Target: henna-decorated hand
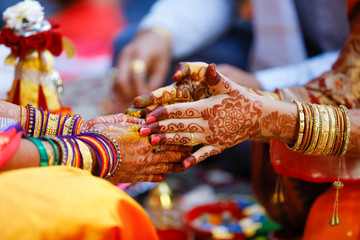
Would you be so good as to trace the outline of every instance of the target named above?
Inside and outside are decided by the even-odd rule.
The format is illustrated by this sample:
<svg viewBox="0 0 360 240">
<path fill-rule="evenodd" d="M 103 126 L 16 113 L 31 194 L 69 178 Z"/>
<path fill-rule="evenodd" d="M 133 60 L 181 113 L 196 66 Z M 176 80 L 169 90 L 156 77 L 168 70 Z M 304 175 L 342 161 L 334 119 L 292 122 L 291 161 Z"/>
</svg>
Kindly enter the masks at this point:
<svg viewBox="0 0 360 240">
<path fill-rule="evenodd" d="M 276 131 L 277 137 L 292 137 L 289 125 L 294 126 L 296 121 L 296 116 L 285 114 L 279 114 L 277 110 L 272 112 L 266 111 L 264 113 L 264 104 L 271 110 L 270 106 L 276 102 L 249 92 L 244 88 L 227 79 L 217 72 L 214 64 L 210 64 L 204 70 L 200 69 L 203 74 L 198 74 L 206 85 L 212 90 L 213 96 L 196 102 L 178 103 L 158 108 L 147 115 L 146 120 L 147 125 L 141 128 L 141 135 L 152 134 L 150 138 L 152 144 L 185 144 L 191 141 L 192 134 L 196 140 L 201 142 L 204 146 L 183 161 L 184 167 L 189 167 L 199 162 L 212 155 L 217 154 L 249 138 L 273 136 Z M 175 79 L 181 80 L 188 72 L 175 73 Z M 291 109 L 296 113 L 296 108 Z M 192 66 L 189 62 L 187 65 Z"/>
<path fill-rule="evenodd" d="M 129 121 L 122 121 L 124 122 L 110 123 L 99 123 L 92 126 L 93 128 L 107 133 L 115 139 L 119 146 L 121 154 L 122 161 L 114 176 L 108 180 L 116 183 L 133 182 L 145 181 L 154 182 L 162 181 L 166 179 L 165 174 L 169 173 L 180 172 L 184 170 L 180 161 L 187 157 L 192 148 L 187 146 L 171 145 L 166 145 L 162 146 L 163 151 L 160 153 L 156 153 L 153 146 L 149 142 L 147 137 L 140 136 L 139 130 L 142 125 L 129 123 Z"/>
<path fill-rule="evenodd" d="M 243 88 L 224 78 L 216 72 L 215 65 L 213 64 L 201 68 L 198 75 L 209 88 L 214 92 L 214 96 L 194 102 L 174 104 L 158 108 L 147 115 L 146 122 L 148 124 L 141 129 L 141 134 L 149 132 L 153 134 L 150 139 L 152 144 L 185 144 L 191 141 L 191 133 L 199 141 L 205 145 L 184 161 L 183 164 L 186 168 L 199 162 L 212 155 L 217 154 L 234 145 L 259 134 L 260 128 L 259 119 L 262 114 L 262 102 L 248 98 L 250 94 Z M 191 64 L 187 64 L 186 71 L 178 72 L 175 75 L 175 79 L 179 80 L 188 74 Z"/>
<path fill-rule="evenodd" d="M 176 72 L 173 78 L 175 83 L 165 87 L 156 90 L 150 93 L 136 97 L 133 101 L 134 108 L 129 108 L 125 113 L 131 116 L 144 117 L 148 113 L 159 107 L 165 106 L 171 104 L 183 102 L 191 102 L 210 97 L 213 93 L 211 88 L 207 86 L 204 80 L 205 78 L 205 72 L 208 64 L 200 62 L 190 63 L 183 62 L 178 64 Z"/>
<path fill-rule="evenodd" d="M 145 120 L 143 119 L 138 118 L 134 117 L 131 117 L 122 113 L 118 113 L 120 114 L 116 114 L 104 116 L 98 116 L 84 121 L 80 128 L 80 132 L 92 129 L 96 129 L 96 125 L 102 126 L 102 124 L 107 124 L 118 123 L 123 122 L 131 124 L 137 124 L 141 125 L 145 124 Z"/>
</svg>

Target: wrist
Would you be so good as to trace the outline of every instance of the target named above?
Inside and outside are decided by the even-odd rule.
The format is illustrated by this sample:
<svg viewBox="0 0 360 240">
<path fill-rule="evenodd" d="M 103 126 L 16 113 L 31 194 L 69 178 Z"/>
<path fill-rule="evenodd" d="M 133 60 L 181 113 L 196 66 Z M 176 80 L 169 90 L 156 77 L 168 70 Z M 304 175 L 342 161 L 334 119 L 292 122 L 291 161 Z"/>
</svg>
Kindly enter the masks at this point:
<svg viewBox="0 0 360 240">
<path fill-rule="evenodd" d="M 150 28 L 141 30 L 137 35 L 137 36 L 141 36 L 141 35 L 149 33 L 152 34 L 156 35 L 165 41 L 165 44 L 170 50 L 172 46 L 172 40 L 171 35 L 168 30 L 164 29 L 166 28 L 158 27 L 152 27 Z"/>
</svg>

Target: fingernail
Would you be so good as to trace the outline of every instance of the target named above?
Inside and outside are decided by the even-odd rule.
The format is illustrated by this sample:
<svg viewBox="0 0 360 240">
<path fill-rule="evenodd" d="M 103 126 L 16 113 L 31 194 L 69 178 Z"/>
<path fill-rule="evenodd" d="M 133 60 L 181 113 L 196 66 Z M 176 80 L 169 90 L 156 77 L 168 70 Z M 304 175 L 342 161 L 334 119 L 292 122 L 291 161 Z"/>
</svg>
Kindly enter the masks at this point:
<svg viewBox="0 0 360 240">
<path fill-rule="evenodd" d="M 148 124 L 152 123 L 156 121 L 156 117 L 152 116 L 148 116 L 146 119 L 146 124 Z"/>
<path fill-rule="evenodd" d="M 181 70 L 177 70 L 173 76 L 173 80 L 175 80 L 175 81 L 180 79 L 182 76 L 182 71 Z"/>
<path fill-rule="evenodd" d="M 160 138 L 158 136 L 154 135 L 152 135 L 151 138 L 151 142 L 152 144 L 156 144 L 160 142 Z"/>
<path fill-rule="evenodd" d="M 191 163 L 187 161 L 185 161 L 184 160 L 183 165 L 185 168 L 185 169 L 189 167 L 190 167 Z"/>
<path fill-rule="evenodd" d="M 166 176 L 164 175 L 160 177 L 160 181 L 165 181 L 166 180 Z"/>
<path fill-rule="evenodd" d="M 140 134 L 141 136 L 145 136 L 149 134 L 151 133 L 149 132 L 151 132 L 149 128 L 145 127 L 142 127 L 140 130 Z"/>
</svg>

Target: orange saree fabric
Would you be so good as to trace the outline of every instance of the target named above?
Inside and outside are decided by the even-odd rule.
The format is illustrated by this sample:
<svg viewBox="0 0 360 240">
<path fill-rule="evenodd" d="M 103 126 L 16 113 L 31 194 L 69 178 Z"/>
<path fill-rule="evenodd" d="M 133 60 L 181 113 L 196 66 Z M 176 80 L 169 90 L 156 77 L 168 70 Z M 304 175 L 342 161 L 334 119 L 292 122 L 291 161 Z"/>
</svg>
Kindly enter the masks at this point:
<svg viewBox="0 0 360 240">
<path fill-rule="evenodd" d="M 0 239 L 74 239 L 79 240 L 84 239 L 88 240 L 97 239 L 125 239 L 148 240 L 157 239 L 156 232 L 143 208 L 125 193 L 119 190 L 113 185 L 105 180 L 92 176 L 85 171 L 74 168 L 56 166 L 52 167 L 31 168 L 0 173 Z"/>
</svg>

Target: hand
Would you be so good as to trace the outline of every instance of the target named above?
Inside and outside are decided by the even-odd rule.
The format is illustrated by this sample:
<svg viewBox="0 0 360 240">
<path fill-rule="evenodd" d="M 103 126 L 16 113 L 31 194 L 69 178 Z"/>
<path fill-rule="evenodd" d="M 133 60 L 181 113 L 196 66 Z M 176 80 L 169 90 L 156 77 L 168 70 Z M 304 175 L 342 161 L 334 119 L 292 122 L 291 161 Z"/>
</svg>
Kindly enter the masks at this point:
<svg viewBox="0 0 360 240">
<path fill-rule="evenodd" d="M 214 91 L 208 86 L 204 80 L 205 78 L 205 72 L 208 64 L 200 62 L 188 63 L 183 62 L 178 64 L 176 72 L 173 78 L 176 83 L 170 85 L 156 90 L 150 93 L 136 97 L 133 101 L 134 108 L 129 108 L 125 113 L 131 116 L 144 117 L 148 113 L 159 107 L 175 103 L 186 102 L 190 102 L 211 97 Z"/>
<path fill-rule="evenodd" d="M 194 102 L 180 103 L 158 108 L 147 115 L 146 120 L 147 125 L 141 128 L 141 133 L 152 133 L 151 138 L 151 144 L 183 144 L 191 141 L 192 136 L 204 145 L 190 157 L 186 158 L 183 162 L 184 167 L 189 167 L 199 162 L 212 155 L 217 154 L 249 138 L 256 137 L 261 133 L 260 119 L 263 114 L 263 106 L 262 97 L 247 92 L 246 89 L 230 81 L 216 71 L 214 63 L 202 69 L 195 76 L 206 84 L 213 92 L 214 96 Z M 175 79 L 181 81 L 191 73 L 191 63 L 185 68 L 181 69 L 184 71 L 175 73 Z"/>
<path fill-rule="evenodd" d="M 116 114 L 104 116 L 98 116 L 84 121 L 80 128 L 80 132 L 92 129 L 96 129 L 96 127 L 101 126 L 104 124 L 119 123 L 123 122 L 131 124 L 136 124 L 141 125 L 145 124 L 145 120 L 140 118 L 132 117 L 129 116 L 121 113 L 117 114 Z"/>
<path fill-rule="evenodd" d="M 217 66 L 217 71 L 220 72 L 229 79 L 230 79 L 237 84 L 248 88 L 255 89 L 262 89 L 260 84 L 257 80 L 253 74 L 244 71 L 231 65 L 227 64 L 221 64 Z"/>
<path fill-rule="evenodd" d="M 119 145 L 121 156 L 121 163 L 114 176 L 109 179 L 109 181 L 117 183 L 138 182 L 156 182 L 165 180 L 166 178 L 165 174 L 185 171 L 180 161 L 187 157 L 192 148 L 188 146 L 174 145 L 162 145 L 160 153 L 156 153 L 156 148 L 150 144 L 147 137 L 140 136 L 139 130 L 142 125 L 132 124 L 128 122 L 118 122 L 116 123 L 102 123 L 94 125 L 93 128 L 106 133 L 113 137 Z"/>
<path fill-rule="evenodd" d="M 145 31 L 138 34 L 133 41 L 128 44 L 121 53 L 118 58 L 116 66 L 118 69 L 118 73 L 115 79 L 114 91 L 119 102 L 128 104 L 134 97 L 148 92 L 160 87 L 163 84 L 169 69 L 171 61 L 171 53 L 170 44 L 167 39 L 152 31 Z M 132 66 L 133 60 L 138 60 L 143 61 L 145 69 L 142 71 L 134 72 Z"/>
</svg>

